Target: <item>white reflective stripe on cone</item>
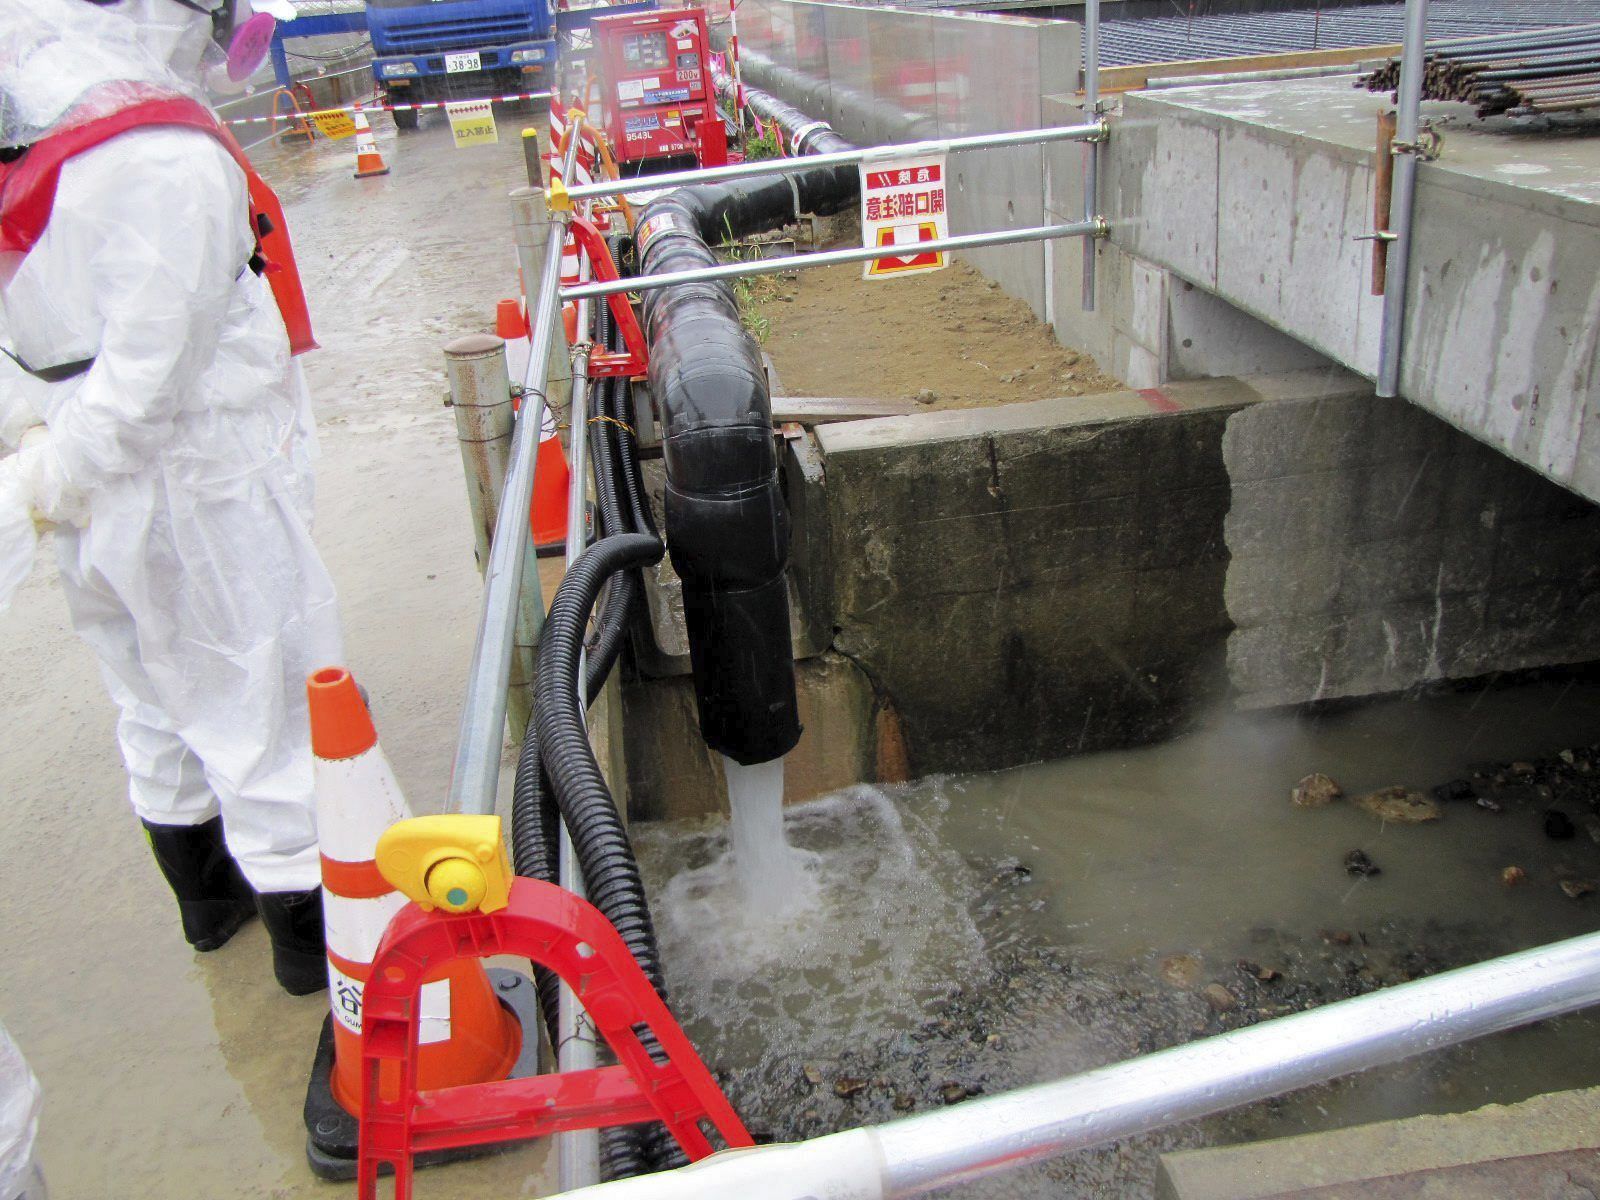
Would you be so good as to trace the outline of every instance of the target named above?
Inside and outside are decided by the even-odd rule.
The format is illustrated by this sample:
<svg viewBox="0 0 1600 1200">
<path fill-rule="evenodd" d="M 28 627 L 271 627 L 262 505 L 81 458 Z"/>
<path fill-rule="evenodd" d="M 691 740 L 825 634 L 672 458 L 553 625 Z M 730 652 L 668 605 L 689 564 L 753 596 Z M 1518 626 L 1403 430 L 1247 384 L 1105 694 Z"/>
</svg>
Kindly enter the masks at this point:
<svg viewBox="0 0 1600 1200">
<path fill-rule="evenodd" d="M 450 980 L 444 979 L 424 984 L 420 990 L 419 1045 L 449 1041 L 451 1034 L 450 998 Z M 353 1034 L 360 1036 L 362 1025 L 363 982 L 343 973 L 330 959 L 328 966 L 331 1009 L 333 1018 Z"/>
<path fill-rule="evenodd" d="M 325 857 L 342 862 L 362 863 L 373 859 L 379 837 L 394 823 L 412 815 L 380 745 L 349 759 L 313 759 L 320 851 Z"/>
<path fill-rule="evenodd" d="M 406 897 L 397 891 L 371 899 L 353 899 L 337 895 L 324 887 L 323 892 L 326 945 L 330 951 L 351 963 L 367 964 L 372 961 L 380 941 L 391 919 L 406 903 Z"/>
</svg>

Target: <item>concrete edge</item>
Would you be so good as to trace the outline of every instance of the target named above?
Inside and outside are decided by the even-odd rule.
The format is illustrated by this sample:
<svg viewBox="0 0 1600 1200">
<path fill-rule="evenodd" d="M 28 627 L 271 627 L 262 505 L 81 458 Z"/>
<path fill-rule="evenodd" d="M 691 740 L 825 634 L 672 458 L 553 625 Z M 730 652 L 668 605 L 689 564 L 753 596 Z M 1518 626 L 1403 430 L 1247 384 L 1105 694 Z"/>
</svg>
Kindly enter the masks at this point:
<svg viewBox="0 0 1600 1200">
<path fill-rule="evenodd" d="M 1600 1088 L 1545 1094 L 1510 1105 L 1491 1105 L 1464 1113 L 1420 1116 L 1246 1144 L 1175 1152 L 1161 1156 L 1157 1194 L 1165 1200 L 1263 1200 L 1327 1187 L 1471 1165 L 1499 1159 L 1592 1149 L 1600 1135 Z"/>
<path fill-rule="evenodd" d="M 991 435 L 1093 425 L 1274 400 L 1318 399 L 1370 391 L 1370 381 L 1342 368 L 1326 368 L 1263 376 L 1172 382 L 1157 388 L 1048 399 L 977 408 L 948 410 L 863 420 L 817 427 L 816 436 L 824 454 L 853 452 L 897 445 L 933 443 Z"/>
<path fill-rule="evenodd" d="M 1229 84 L 1211 84 L 1157 92 L 1124 93 L 1124 120 L 1136 117 L 1141 106 L 1157 106 L 1164 111 L 1147 113 L 1148 118 L 1181 114 L 1184 119 L 1218 130 L 1241 130 L 1269 142 L 1289 148 L 1312 148 L 1347 164 L 1372 167 L 1374 152 L 1310 131 L 1290 129 L 1182 102 L 1183 94 L 1233 86 Z M 1419 203 L 1426 203 L 1421 194 L 1428 185 L 1441 187 L 1583 225 L 1600 227 L 1600 204 L 1519 182 L 1496 180 L 1452 165 L 1448 158 L 1449 130 L 1445 129 L 1445 156 L 1440 160 L 1420 163 L 1418 174 Z M 1452 115 L 1457 107 L 1447 102 L 1424 102 L 1423 117 Z"/>
</svg>

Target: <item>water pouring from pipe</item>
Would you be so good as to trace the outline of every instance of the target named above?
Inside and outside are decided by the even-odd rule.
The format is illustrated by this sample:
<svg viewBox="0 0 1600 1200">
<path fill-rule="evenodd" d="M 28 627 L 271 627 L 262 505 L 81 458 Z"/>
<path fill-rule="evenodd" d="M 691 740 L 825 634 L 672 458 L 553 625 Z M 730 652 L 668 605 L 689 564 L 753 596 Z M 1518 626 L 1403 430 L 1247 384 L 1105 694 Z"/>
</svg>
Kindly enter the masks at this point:
<svg viewBox="0 0 1600 1200">
<path fill-rule="evenodd" d="M 760 915 L 777 915 L 797 909 L 815 888 L 806 871 L 804 857 L 789 843 L 784 829 L 783 808 L 784 756 L 753 765 L 743 765 L 723 754 L 722 763 L 727 784 L 730 813 L 730 847 L 734 876 L 741 899 Z"/>
</svg>

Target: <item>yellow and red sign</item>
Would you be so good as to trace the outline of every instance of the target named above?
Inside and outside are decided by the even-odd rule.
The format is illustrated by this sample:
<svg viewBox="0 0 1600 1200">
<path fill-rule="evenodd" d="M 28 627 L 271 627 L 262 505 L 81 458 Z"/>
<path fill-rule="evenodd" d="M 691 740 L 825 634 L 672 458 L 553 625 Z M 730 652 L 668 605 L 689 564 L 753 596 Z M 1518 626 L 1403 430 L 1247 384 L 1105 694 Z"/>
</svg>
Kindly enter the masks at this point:
<svg viewBox="0 0 1600 1200">
<path fill-rule="evenodd" d="M 337 141 L 353 135 L 357 131 L 351 111 L 341 109 L 312 111 L 309 116 L 318 131 L 327 139 Z"/>
<path fill-rule="evenodd" d="M 860 165 L 862 205 L 863 245 L 874 247 L 906 246 L 909 252 L 866 262 L 863 277 L 869 279 L 937 270 L 948 265 L 948 255 L 939 251 L 915 251 L 912 247 L 949 236 L 944 155 L 931 155 L 912 158 L 867 162 Z"/>
</svg>

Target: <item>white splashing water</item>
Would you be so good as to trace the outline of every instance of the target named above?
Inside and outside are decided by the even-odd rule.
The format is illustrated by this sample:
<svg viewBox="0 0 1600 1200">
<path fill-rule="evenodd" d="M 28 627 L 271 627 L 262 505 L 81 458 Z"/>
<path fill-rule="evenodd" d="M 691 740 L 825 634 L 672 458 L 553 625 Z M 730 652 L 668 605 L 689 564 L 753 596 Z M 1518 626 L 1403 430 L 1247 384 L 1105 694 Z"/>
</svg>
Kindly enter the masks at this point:
<svg viewBox="0 0 1600 1200">
<path fill-rule="evenodd" d="M 788 843 L 784 828 L 783 804 L 784 758 L 746 767 L 723 755 L 722 760 L 727 785 L 730 811 L 730 843 L 735 876 L 742 899 L 761 915 L 777 915 L 804 907 L 814 898 L 815 886 L 807 873 L 802 856 Z"/>
</svg>

